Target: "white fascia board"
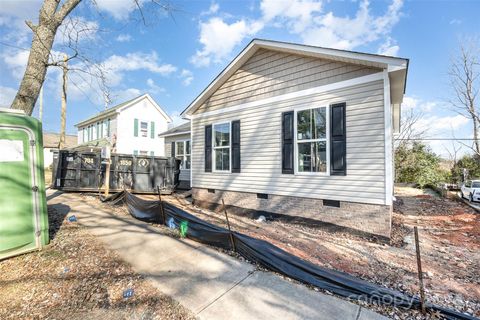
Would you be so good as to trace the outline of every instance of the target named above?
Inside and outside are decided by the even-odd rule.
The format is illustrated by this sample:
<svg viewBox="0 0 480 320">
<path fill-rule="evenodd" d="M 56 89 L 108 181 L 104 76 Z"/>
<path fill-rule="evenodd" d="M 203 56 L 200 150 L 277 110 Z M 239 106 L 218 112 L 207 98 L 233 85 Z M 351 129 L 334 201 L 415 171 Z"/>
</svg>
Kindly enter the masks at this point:
<svg viewBox="0 0 480 320">
<path fill-rule="evenodd" d="M 392 125 L 391 103 L 390 94 L 390 81 L 389 77 L 388 70 L 384 70 L 383 74 L 384 84 L 384 115 L 385 131 L 384 135 L 385 141 L 385 204 L 391 206 L 393 202 L 393 156 Z"/>
<path fill-rule="evenodd" d="M 201 103 L 205 96 L 210 96 L 220 86 L 220 82 L 227 77 L 231 76 L 246 59 L 247 54 L 252 55 L 257 49 L 253 50 L 256 45 L 255 41 L 253 41 L 228 65 L 208 86 L 180 115 L 185 118 L 191 116 L 190 111 L 195 108 Z"/>
<path fill-rule="evenodd" d="M 171 123 L 173 121 L 165 112 L 156 102 L 148 93 L 141 96 L 122 107 L 118 109 L 118 112 L 120 112 L 126 109 L 140 101 L 146 98 L 162 115 L 167 121 L 167 123 Z"/>
<path fill-rule="evenodd" d="M 117 115 L 118 113 L 119 112 L 115 109 L 107 113 L 104 113 L 95 117 L 78 123 L 73 126 L 78 128 L 83 127 L 84 127 L 92 123 L 96 123 L 98 120 L 103 119 L 109 117 L 113 115 Z"/>
<path fill-rule="evenodd" d="M 162 137 L 169 137 L 179 135 L 190 134 L 190 131 L 182 131 L 184 132 L 179 132 L 168 134 L 160 134 L 157 136 Z"/>
<path fill-rule="evenodd" d="M 290 100 L 298 98 L 344 88 L 366 83 L 372 82 L 384 79 L 384 72 L 380 72 L 356 78 L 325 85 L 303 90 L 276 96 L 269 98 L 253 101 L 238 105 L 202 113 L 191 116 L 192 120 L 195 119 L 216 115 L 228 112 L 237 111 L 245 109 L 252 108 L 262 105 L 283 101 Z"/>
<path fill-rule="evenodd" d="M 297 51 L 306 53 L 307 54 L 315 54 L 330 59 L 342 58 L 362 61 L 366 61 L 383 65 L 385 67 L 391 66 L 406 67 L 407 60 L 403 58 L 392 57 L 372 54 L 357 52 L 312 46 L 308 46 L 300 44 L 278 42 L 258 39 L 253 42 L 267 49 L 275 49 L 280 50 L 284 49 Z"/>
</svg>

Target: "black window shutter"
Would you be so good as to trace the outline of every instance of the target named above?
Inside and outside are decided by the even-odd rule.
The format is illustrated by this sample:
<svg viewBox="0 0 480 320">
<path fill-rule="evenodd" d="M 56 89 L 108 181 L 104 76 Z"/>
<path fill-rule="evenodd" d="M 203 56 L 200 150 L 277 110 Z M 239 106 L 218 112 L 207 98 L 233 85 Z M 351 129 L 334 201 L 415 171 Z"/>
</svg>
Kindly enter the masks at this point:
<svg viewBox="0 0 480 320">
<path fill-rule="evenodd" d="M 205 127 L 205 172 L 212 172 L 212 125 L 208 125 L 206 126 Z"/>
<path fill-rule="evenodd" d="M 331 108 L 330 112 L 331 116 L 330 129 L 330 166 L 331 164 L 330 173 L 332 175 L 336 175 L 345 176 L 347 168 L 346 167 L 346 103 L 331 104 Z"/>
<path fill-rule="evenodd" d="M 294 174 L 294 111 L 282 112 L 282 174 Z"/>
<path fill-rule="evenodd" d="M 175 157 L 175 142 L 171 142 L 171 157 Z"/>
<path fill-rule="evenodd" d="M 237 121 L 232 121 L 232 143 L 231 147 L 232 161 L 232 173 L 240 173 L 241 169 L 241 165 L 240 144 L 240 120 L 235 120 Z"/>
</svg>

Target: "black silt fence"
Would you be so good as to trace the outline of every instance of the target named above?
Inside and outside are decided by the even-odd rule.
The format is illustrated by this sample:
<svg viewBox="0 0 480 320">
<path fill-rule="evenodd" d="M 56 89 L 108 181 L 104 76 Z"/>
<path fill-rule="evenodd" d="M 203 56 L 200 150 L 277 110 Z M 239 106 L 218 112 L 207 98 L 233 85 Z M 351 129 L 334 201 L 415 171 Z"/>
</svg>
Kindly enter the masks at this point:
<svg viewBox="0 0 480 320">
<path fill-rule="evenodd" d="M 307 284 L 329 291 L 343 297 L 399 307 L 420 309 L 420 304 L 419 298 L 380 286 L 370 282 L 357 278 L 346 273 L 321 267 L 299 258 L 263 240 L 258 239 L 236 232 L 232 232 L 236 251 L 245 258 L 266 268 Z M 124 191 L 101 201 L 112 201 L 119 202 L 124 200 L 131 215 L 136 218 L 144 221 L 157 223 L 180 229 L 183 224 L 186 237 L 199 242 L 229 250 L 233 250 L 230 233 L 227 229 L 211 224 L 168 203 L 163 202 L 164 217 L 162 210 L 162 203 L 158 201 L 150 201 L 139 198 L 126 191 Z M 445 319 L 476 319 L 475 317 L 450 309 L 427 303 L 426 308 L 433 311 L 438 311 Z"/>
</svg>

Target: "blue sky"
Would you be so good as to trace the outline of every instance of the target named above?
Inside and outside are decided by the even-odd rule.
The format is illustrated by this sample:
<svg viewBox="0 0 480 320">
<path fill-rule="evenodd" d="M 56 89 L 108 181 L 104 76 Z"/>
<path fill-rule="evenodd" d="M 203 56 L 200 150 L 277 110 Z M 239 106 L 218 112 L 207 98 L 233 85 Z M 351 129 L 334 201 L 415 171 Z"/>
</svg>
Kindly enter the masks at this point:
<svg viewBox="0 0 480 320">
<path fill-rule="evenodd" d="M 424 118 L 419 125 L 428 128 L 430 136 L 455 137 L 471 137 L 468 120 L 450 110 L 446 102 L 450 95 L 447 75 L 450 59 L 456 52 L 460 39 L 467 37 L 480 37 L 480 23 L 477 16 L 480 11 L 480 1 L 403 1 L 399 0 L 371 1 L 260 0 L 234 1 L 171 1 L 169 12 L 147 0 L 141 1 L 146 26 L 131 0 L 96 0 L 97 6 L 91 1 L 85 0 L 73 13 L 63 29 L 67 34 L 74 35 L 72 25 L 81 30 L 78 44 L 83 57 L 102 66 L 108 88 L 111 106 L 146 92 L 150 94 L 178 122 L 178 115 L 210 82 L 252 38 L 262 38 L 400 56 L 410 59 L 410 64 L 404 110 L 414 109 L 424 113 Z M 41 2 L 32 0 L 2 0 L 0 7 L 0 106 L 9 106 L 17 89 L 27 61 L 31 35 L 23 20 L 36 21 Z M 104 99 L 98 79 L 78 71 L 72 71 L 68 85 L 67 132 L 75 133 L 74 124 L 104 109 Z M 44 90 L 44 130 L 59 132 L 60 86 L 60 71 L 53 68 L 48 72 Z M 66 45 L 66 37 L 58 36 L 54 48 L 54 58 L 72 52 Z M 451 142 L 433 142 L 431 147 L 438 153 L 446 155 L 445 146 L 451 149 Z M 85 62 L 77 59 L 70 62 L 73 69 L 86 70 Z"/>
</svg>

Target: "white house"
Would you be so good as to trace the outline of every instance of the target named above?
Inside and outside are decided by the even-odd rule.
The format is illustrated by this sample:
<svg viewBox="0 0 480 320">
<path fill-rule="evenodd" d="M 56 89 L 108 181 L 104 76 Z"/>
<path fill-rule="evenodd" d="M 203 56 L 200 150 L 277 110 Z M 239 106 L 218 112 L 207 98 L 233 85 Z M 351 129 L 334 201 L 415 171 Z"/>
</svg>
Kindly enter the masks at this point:
<svg viewBox="0 0 480 320">
<path fill-rule="evenodd" d="M 173 121 L 158 104 L 153 99 L 150 95 L 145 94 L 110 108 L 74 125 L 78 128 L 78 144 L 89 146 L 102 146 L 108 143 L 112 146 L 112 152 L 137 155 L 142 155 L 165 156 L 164 138 L 157 134 L 168 130 L 168 124 Z"/>
<path fill-rule="evenodd" d="M 53 153 L 59 149 L 60 135 L 61 134 L 44 132 L 43 135 L 44 160 L 44 167 L 49 168 L 53 163 Z M 74 148 L 77 144 L 77 136 L 73 135 L 65 135 L 65 143 L 64 148 Z"/>
<path fill-rule="evenodd" d="M 191 120 L 191 176 L 192 193 L 195 204 L 211 207 L 217 207 L 223 198 L 231 210 L 247 211 L 252 210 L 297 217 L 357 230 L 386 237 L 390 237 L 393 188 L 393 134 L 399 127 L 400 105 L 404 96 L 408 66 L 408 59 L 288 43 L 254 39 L 181 114 Z"/>
</svg>

